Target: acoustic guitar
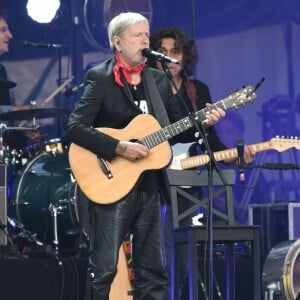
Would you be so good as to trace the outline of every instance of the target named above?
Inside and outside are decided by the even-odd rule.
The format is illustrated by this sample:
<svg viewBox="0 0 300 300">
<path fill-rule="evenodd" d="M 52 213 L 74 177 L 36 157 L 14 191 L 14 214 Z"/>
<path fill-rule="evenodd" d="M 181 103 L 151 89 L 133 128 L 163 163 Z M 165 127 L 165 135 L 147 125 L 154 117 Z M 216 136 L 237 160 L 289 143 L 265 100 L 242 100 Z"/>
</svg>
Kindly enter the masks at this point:
<svg viewBox="0 0 300 300">
<path fill-rule="evenodd" d="M 296 139 L 288 138 L 283 138 L 275 137 L 268 141 L 255 144 L 252 145 L 257 153 L 258 152 L 269 150 L 275 150 L 279 152 L 282 152 L 287 150 L 293 148 L 300 150 L 300 140 Z M 210 157 L 206 154 L 198 155 L 181 159 L 180 162 L 181 169 L 188 169 L 193 168 L 207 164 L 210 160 Z M 221 161 L 225 159 L 229 159 L 238 158 L 238 153 L 236 148 L 233 148 L 215 152 L 213 154 L 216 161 Z"/>
<path fill-rule="evenodd" d="M 119 201 L 130 192 L 137 182 L 142 173 L 147 170 L 154 170 L 163 168 L 167 166 L 171 160 L 172 154 L 168 140 L 177 135 L 193 127 L 194 123 L 190 116 L 184 118 L 168 126 L 161 128 L 157 120 L 149 114 L 141 114 L 136 117 L 123 129 L 101 128 L 96 129 L 119 140 L 138 141 L 146 146 L 149 150 L 148 157 L 134 161 L 128 161 L 120 156 L 116 156 L 109 162 L 98 156 L 86 149 L 76 144 L 72 143 L 69 150 L 69 160 L 72 171 L 80 187 L 87 197 L 92 201 L 101 204 L 110 204 Z M 248 103 L 252 103 L 256 96 L 254 87 L 248 86 L 211 105 L 197 112 L 193 113 L 193 117 L 196 122 L 205 122 L 210 111 L 215 108 L 221 108 L 225 110 L 242 106 Z"/>
</svg>

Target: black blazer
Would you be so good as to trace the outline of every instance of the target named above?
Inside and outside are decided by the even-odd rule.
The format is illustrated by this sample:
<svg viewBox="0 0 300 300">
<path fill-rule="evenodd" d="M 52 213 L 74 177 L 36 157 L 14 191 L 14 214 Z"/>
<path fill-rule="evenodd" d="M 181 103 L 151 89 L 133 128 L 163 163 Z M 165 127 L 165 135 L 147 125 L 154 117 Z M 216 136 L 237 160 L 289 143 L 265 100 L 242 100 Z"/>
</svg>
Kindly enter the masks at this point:
<svg viewBox="0 0 300 300">
<path fill-rule="evenodd" d="M 114 80 L 113 67 L 116 63 L 114 58 L 103 62 L 89 70 L 86 76 L 86 87 L 83 95 L 70 115 L 67 127 L 67 137 L 69 141 L 77 144 L 108 160 L 112 160 L 118 140 L 94 129 L 97 127 L 106 127 L 119 129 L 124 128 L 136 115 L 143 113 L 133 101 L 128 84 L 123 79 L 124 87 L 119 86 Z M 158 94 L 165 107 L 170 119 L 185 117 L 186 113 L 172 103 L 172 94 L 168 80 L 164 73 L 158 70 L 146 67 L 142 75 L 145 91 L 148 91 L 148 76 L 151 76 L 156 84 Z M 195 140 L 194 136 L 189 132 L 180 139 L 184 140 Z M 151 104 L 153 95 L 151 93 L 147 93 L 149 98 Z"/>
<path fill-rule="evenodd" d="M 124 87 L 119 86 L 114 79 L 113 68 L 116 63 L 115 59 L 113 58 L 105 61 L 94 67 L 87 72 L 85 81 L 86 85 L 83 95 L 76 105 L 73 111 L 70 115 L 66 131 L 68 140 L 85 148 L 91 151 L 97 155 L 109 161 L 113 159 L 118 140 L 95 129 L 98 127 L 106 127 L 120 129 L 125 128 L 133 118 L 142 112 L 134 102 L 128 85 L 124 78 L 121 77 Z M 165 74 L 159 70 L 146 67 L 142 75 L 143 84 L 149 107 L 151 109 L 153 93 L 161 99 L 154 99 L 160 101 L 161 100 L 166 109 L 169 119 L 173 122 L 183 118 L 187 115 L 186 111 L 182 109 L 180 102 L 175 99 L 170 88 L 169 82 Z M 196 140 L 193 128 L 180 135 L 175 140 L 179 142 L 192 142 Z M 168 195 L 165 173 L 158 171 L 159 175 L 162 178 L 161 183 L 162 191 L 167 199 Z M 154 82 L 157 89 L 155 93 L 147 92 L 149 89 L 149 75 Z M 151 113 L 155 115 L 152 109 Z"/>
</svg>

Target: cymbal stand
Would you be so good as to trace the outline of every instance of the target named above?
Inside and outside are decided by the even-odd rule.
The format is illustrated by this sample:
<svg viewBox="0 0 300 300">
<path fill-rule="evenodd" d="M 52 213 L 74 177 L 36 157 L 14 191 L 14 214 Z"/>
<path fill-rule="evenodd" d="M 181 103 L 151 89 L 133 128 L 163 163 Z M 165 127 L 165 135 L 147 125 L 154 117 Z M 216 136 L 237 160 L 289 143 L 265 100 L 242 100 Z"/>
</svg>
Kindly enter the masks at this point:
<svg viewBox="0 0 300 300">
<path fill-rule="evenodd" d="M 2 163 L 6 164 L 7 162 L 6 152 L 7 152 L 6 146 L 4 142 L 4 133 L 6 129 L 6 125 L 2 123 L 0 125 L 0 163 Z"/>
<path fill-rule="evenodd" d="M 38 103 L 35 101 L 31 101 L 31 105 L 34 106 L 38 107 L 36 108 L 41 108 L 43 107 L 50 101 L 72 81 L 74 77 L 72 76 L 71 76 L 60 85 L 56 90 L 43 101 L 41 102 L 43 103 Z M 27 120 L 23 120 L 19 125 L 20 127 L 26 124 Z M 32 121 L 35 126 L 36 124 L 36 120 L 35 116 L 34 116 Z"/>
</svg>

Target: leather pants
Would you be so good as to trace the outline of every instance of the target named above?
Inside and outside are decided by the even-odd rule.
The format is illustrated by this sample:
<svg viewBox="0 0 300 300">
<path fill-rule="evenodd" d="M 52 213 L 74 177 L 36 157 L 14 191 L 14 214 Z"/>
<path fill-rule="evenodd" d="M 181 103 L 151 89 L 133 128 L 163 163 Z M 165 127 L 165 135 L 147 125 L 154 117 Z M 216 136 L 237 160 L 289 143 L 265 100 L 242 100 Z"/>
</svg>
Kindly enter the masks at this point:
<svg viewBox="0 0 300 300">
<path fill-rule="evenodd" d="M 164 299 L 169 282 L 166 269 L 164 244 L 164 238 L 162 204 L 160 193 L 157 191 L 134 191 L 121 201 L 110 205 L 99 205 L 93 203 L 90 210 L 91 224 L 91 254 L 89 260 L 88 280 L 90 296 L 91 300 L 109 300 L 110 286 L 116 273 L 117 267 L 119 249 L 125 236 L 128 232 L 132 233 L 132 250 L 134 277 L 134 281 L 133 300 L 160 300 Z"/>
</svg>

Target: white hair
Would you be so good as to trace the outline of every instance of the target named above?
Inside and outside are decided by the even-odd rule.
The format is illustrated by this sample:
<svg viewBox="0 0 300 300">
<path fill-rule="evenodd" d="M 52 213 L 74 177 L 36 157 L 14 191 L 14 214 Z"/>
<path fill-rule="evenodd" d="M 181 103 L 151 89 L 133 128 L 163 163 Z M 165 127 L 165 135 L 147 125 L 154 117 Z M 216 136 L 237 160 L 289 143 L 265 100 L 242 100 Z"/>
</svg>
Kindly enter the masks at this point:
<svg viewBox="0 0 300 300">
<path fill-rule="evenodd" d="M 113 39 L 116 35 L 117 36 L 121 35 L 124 30 L 131 25 L 132 25 L 140 23 L 145 23 L 143 22 L 149 23 L 148 19 L 142 15 L 138 13 L 132 12 L 124 12 L 126 13 L 121 13 L 113 18 L 109 23 L 108 26 L 108 35 L 110 47 L 115 52 L 115 48 L 113 43 Z"/>
</svg>

